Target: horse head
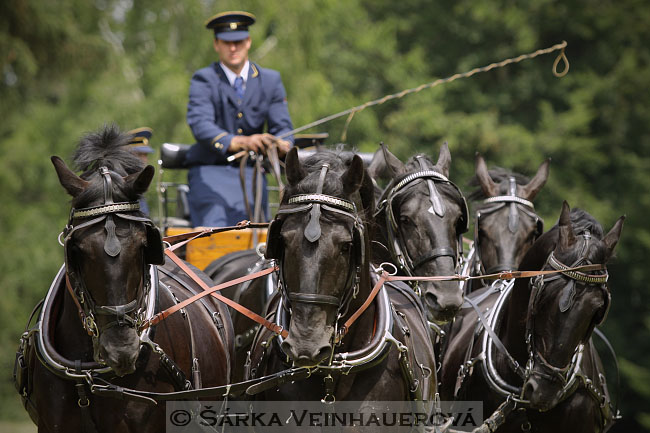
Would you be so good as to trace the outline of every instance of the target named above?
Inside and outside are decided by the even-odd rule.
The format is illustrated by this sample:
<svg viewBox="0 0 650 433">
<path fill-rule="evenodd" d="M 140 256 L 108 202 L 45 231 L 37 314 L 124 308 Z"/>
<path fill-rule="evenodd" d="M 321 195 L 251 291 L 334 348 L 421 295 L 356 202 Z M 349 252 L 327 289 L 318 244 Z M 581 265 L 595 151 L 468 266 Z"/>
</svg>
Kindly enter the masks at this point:
<svg viewBox="0 0 650 433">
<path fill-rule="evenodd" d="M 533 200 L 548 179 L 550 159 L 545 160 L 539 167 L 533 179 L 529 181 L 523 176 L 500 169 L 488 171 L 483 156 L 476 154 L 476 179 L 480 186 L 480 192 L 471 195 L 484 199 L 476 212 L 474 239 L 475 243 L 474 274 L 489 274 L 518 269 L 518 265 L 534 242 L 543 232 L 543 221 L 534 211 Z"/>
<path fill-rule="evenodd" d="M 410 158 L 406 164 L 399 160 L 383 145 L 375 154 L 368 171 L 372 176 L 383 177 L 388 176 L 391 180 L 380 199 L 375 221 L 381 228 L 386 248 L 390 251 L 393 264 L 399 268 L 402 274 L 414 276 L 453 275 L 458 273 L 462 251 L 462 235 L 467 229 L 467 205 L 461 192 L 448 178 L 451 159 L 448 147 L 445 142 L 441 147 L 438 159 L 435 164 L 425 155 L 420 154 Z M 420 292 L 427 307 L 429 319 L 438 322 L 447 322 L 453 318 L 463 302 L 463 298 L 458 282 L 446 281 L 412 283 L 415 290 Z"/>
<path fill-rule="evenodd" d="M 570 211 L 568 204 L 564 202 L 557 229 L 557 241 L 542 270 L 554 270 L 558 273 L 539 276 L 533 281 L 528 310 L 526 329 L 529 357 L 526 369 L 526 377 L 522 390 L 522 397 L 529 401 L 532 408 L 540 410 L 551 409 L 566 396 L 577 383 L 577 375 L 580 369 L 583 348 L 588 342 L 595 326 L 603 322 L 610 304 L 610 292 L 607 283 L 608 274 L 604 266 L 612 256 L 621 233 L 624 217 L 619 218 L 610 231 L 604 237 L 601 225 L 585 212 L 577 209 Z M 572 268 L 592 265 L 603 265 L 581 270 L 566 270 Z"/>
<path fill-rule="evenodd" d="M 58 156 L 51 157 L 60 183 L 73 198 L 70 218 L 63 232 L 68 289 L 81 313 L 84 327 L 92 339 L 94 360 L 109 366 L 120 376 L 133 372 L 139 352 L 140 342 L 137 329 L 146 304 L 146 293 L 149 289 L 148 264 L 159 264 L 163 262 L 161 236 L 148 218 L 139 211 L 138 199 L 147 189 L 153 177 L 154 169 L 151 165 L 144 167 L 124 145 L 128 138 L 114 128 L 109 128 L 101 134 L 88 136 L 83 140 L 74 160 L 85 173 L 78 177 Z"/>
<path fill-rule="evenodd" d="M 372 184 L 364 183 L 365 170 L 361 158 L 355 155 L 346 160 L 332 152 L 319 152 L 301 163 L 295 147 L 288 154 L 286 160 L 287 184 L 277 217 L 270 226 L 267 257 L 276 259 L 280 267 L 282 303 L 289 310 L 291 319 L 288 336 L 282 343 L 282 350 L 299 366 L 314 366 L 332 356 L 339 321 L 356 302 L 360 284 L 367 284 L 369 269 L 366 255 L 368 240 L 365 230 L 366 216 L 374 205 Z"/>
</svg>

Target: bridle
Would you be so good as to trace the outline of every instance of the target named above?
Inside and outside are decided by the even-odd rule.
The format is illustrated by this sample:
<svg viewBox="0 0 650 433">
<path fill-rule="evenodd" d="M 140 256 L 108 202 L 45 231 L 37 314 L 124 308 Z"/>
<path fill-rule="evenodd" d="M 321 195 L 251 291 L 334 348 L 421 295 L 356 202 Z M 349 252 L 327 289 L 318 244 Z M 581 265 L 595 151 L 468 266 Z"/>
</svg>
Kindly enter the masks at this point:
<svg viewBox="0 0 650 433">
<path fill-rule="evenodd" d="M 495 212 L 509 205 L 508 226 L 508 230 L 514 234 L 517 230 L 519 226 L 519 213 L 521 212 L 532 219 L 536 225 L 535 239 L 543 233 L 543 220 L 535 213 L 534 206 L 532 202 L 516 195 L 516 181 L 514 177 L 510 175 L 509 180 L 508 195 L 494 196 L 483 200 L 483 204 L 492 205 L 477 211 L 475 216 L 474 233 L 474 258 L 474 275 L 483 275 L 518 269 L 518 263 L 498 263 L 492 266 L 488 269 L 483 269 L 483 265 L 480 253 L 480 241 L 479 230 L 481 217 Z"/>
<path fill-rule="evenodd" d="M 360 271 L 365 259 L 364 232 L 363 222 L 357 211 L 356 205 L 351 201 L 322 193 L 326 173 L 329 169 L 329 164 L 324 164 L 321 169 L 317 191 L 312 194 L 302 194 L 291 196 L 286 203 L 294 206 L 280 208 L 275 218 L 270 224 L 267 244 L 266 257 L 275 259 L 279 268 L 279 288 L 282 305 L 291 312 L 292 305 L 298 303 L 335 306 L 337 309 L 336 322 L 346 315 L 351 301 L 356 298 L 359 291 Z M 290 292 L 284 278 L 284 247 L 281 239 L 280 232 L 286 215 L 303 213 L 309 211 L 309 221 L 304 231 L 304 237 L 310 242 L 317 242 L 321 235 L 320 217 L 322 211 L 331 212 L 352 219 L 353 223 L 352 233 L 353 245 L 350 265 L 341 297 L 323 294 Z"/>
<path fill-rule="evenodd" d="M 393 185 L 389 185 L 383 193 L 374 215 L 376 219 L 383 211 L 388 240 L 388 248 L 399 269 L 409 276 L 415 276 L 417 268 L 430 261 L 442 257 L 451 257 L 458 268 L 461 264 L 462 250 L 462 234 L 468 230 L 468 211 L 465 199 L 458 187 L 445 176 L 433 170 L 427 170 L 420 156 L 417 156 L 421 170 L 410 174 L 406 176 Z M 431 205 L 429 212 L 443 218 L 446 210 L 442 196 L 436 188 L 436 184 L 447 184 L 452 186 L 458 193 L 462 200 L 461 211 L 462 215 L 456 228 L 457 238 L 456 248 L 449 246 L 438 247 L 414 259 L 409 253 L 404 240 L 399 234 L 399 229 L 393 208 L 395 198 L 408 187 L 419 180 L 423 180 L 427 183 Z"/>
<path fill-rule="evenodd" d="M 72 209 L 67 223 L 59 238 L 63 237 L 62 243 L 64 247 L 66 268 L 66 286 L 76 305 L 84 328 L 96 344 L 101 333 L 115 326 L 127 326 L 138 330 L 145 319 L 148 295 L 151 286 L 147 270 L 149 264 L 162 264 L 164 260 L 161 236 L 158 230 L 149 218 L 132 214 L 140 211 L 140 206 L 137 201 L 127 202 L 114 202 L 111 172 L 107 167 L 102 166 L 98 170 L 104 182 L 104 204 L 86 208 Z M 115 218 L 144 223 L 148 240 L 143 250 L 143 270 L 136 297 L 126 304 L 118 305 L 98 305 L 87 288 L 78 268 L 72 259 L 71 246 L 74 242 L 72 237 L 76 232 L 103 222 L 106 233 L 104 252 L 111 257 L 117 257 L 121 251 L 121 245 L 115 233 Z M 96 321 L 97 316 L 109 316 L 113 319 L 99 327 Z"/>
<path fill-rule="evenodd" d="M 561 401 L 577 384 L 577 380 L 580 376 L 580 365 L 584 348 L 587 338 L 586 336 L 578 343 L 568 364 L 563 367 L 555 367 L 549 363 L 536 347 L 534 335 L 534 327 L 538 301 L 546 283 L 559 279 L 568 280 L 560 298 L 559 307 L 560 312 L 564 313 L 570 310 L 574 302 L 576 292 L 575 288 L 576 284 L 591 285 L 598 285 L 605 299 L 604 311 L 594 319 L 594 326 L 598 325 L 605 320 L 611 301 L 611 295 L 607 286 L 608 274 L 605 267 L 605 272 L 600 274 L 588 274 L 583 272 L 568 270 L 582 265 L 591 265 L 592 263 L 586 258 L 586 254 L 591 236 L 589 232 L 583 234 L 583 245 L 580 257 L 573 265 L 567 266 L 562 263 L 551 253 L 547 260 L 546 266 L 559 272 L 553 275 L 540 275 L 531 281 L 532 289 L 528 310 L 529 312 L 526 327 L 526 340 L 529 355 L 525 371 L 526 378 L 535 375 L 550 380 L 560 382 L 563 386 L 559 396 Z M 536 370 L 532 370 L 536 363 L 542 368 Z"/>
</svg>

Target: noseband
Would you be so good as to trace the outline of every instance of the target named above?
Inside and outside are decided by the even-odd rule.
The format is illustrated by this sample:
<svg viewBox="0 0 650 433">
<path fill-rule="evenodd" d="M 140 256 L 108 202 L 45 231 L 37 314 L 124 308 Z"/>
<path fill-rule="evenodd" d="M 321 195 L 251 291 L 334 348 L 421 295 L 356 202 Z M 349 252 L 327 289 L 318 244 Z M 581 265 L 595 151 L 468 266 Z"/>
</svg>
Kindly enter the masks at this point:
<svg viewBox="0 0 650 433">
<path fill-rule="evenodd" d="M 417 157 L 422 170 L 408 175 L 392 187 L 388 188 L 384 194 L 386 198 L 380 201 L 376 211 L 375 218 L 383 211 L 385 216 L 388 241 L 391 254 L 399 267 L 404 273 L 410 276 L 416 275 L 415 270 L 427 262 L 442 257 L 451 257 L 459 267 L 462 254 L 462 234 L 467 231 L 468 214 L 467 205 L 464 197 L 456 185 L 443 175 L 433 170 L 426 170 L 423 161 Z M 419 180 L 425 180 L 427 184 L 431 206 L 428 211 L 442 218 L 447 212 L 441 195 L 436 188 L 437 183 L 449 184 L 456 189 L 463 202 L 461 220 L 456 229 L 458 238 L 456 248 L 449 246 L 439 247 L 415 259 L 411 258 L 405 243 L 399 233 L 399 229 L 393 208 L 393 203 L 397 195 L 410 185 Z"/>
<path fill-rule="evenodd" d="M 516 195 L 516 180 L 512 175 L 509 179 L 509 184 L 508 195 L 489 197 L 482 202 L 485 204 L 497 204 L 480 210 L 476 212 L 474 229 L 475 273 L 477 275 L 497 273 L 503 271 L 518 270 L 518 264 L 514 263 L 498 263 L 488 269 L 483 269 L 480 253 L 480 244 L 479 229 L 481 217 L 495 212 L 509 205 L 508 226 L 508 230 L 514 234 L 517 230 L 519 226 L 519 210 L 532 219 L 536 226 L 535 239 L 541 235 L 543 231 L 543 220 L 534 212 L 534 206 L 532 202 Z"/>
<path fill-rule="evenodd" d="M 555 367 L 549 363 L 535 346 L 534 327 L 537 303 L 544 288 L 544 284 L 557 279 L 568 279 L 560 298 L 559 307 L 560 312 L 564 313 L 572 308 L 575 298 L 575 284 L 598 284 L 604 296 L 605 300 L 604 312 L 595 319 L 597 325 L 603 322 L 609 308 L 611 295 L 607 287 L 608 274 L 606 270 L 603 274 L 589 274 L 581 272 L 566 270 L 577 266 L 593 264 L 586 257 L 587 250 L 591 236 L 589 232 L 584 232 L 583 237 L 584 244 L 579 258 L 572 266 L 567 266 L 562 263 L 551 252 L 547 261 L 547 267 L 560 272 L 551 276 L 540 275 L 531 281 L 532 291 L 528 309 L 529 313 L 526 328 L 526 339 L 529 355 L 525 372 L 526 377 L 536 375 L 546 379 L 560 382 L 563 386 L 560 400 L 570 393 L 580 374 L 580 364 L 585 343 L 586 337 L 579 342 L 569 363 L 563 367 Z M 541 371 L 532 371 L 536 362 L 541 367 Z"/>
<path fill-rule="evenodd" d="M 104 205 L 71 210 L 68 222 L 62 233 L 66 264 L 66 285 L 79 311 L 84 329 L 96 341 L 99 337 L 100 333 L 115 326 L 126 326 L 137 329 L 142 322 L 147 308 L 146 301 L 150 285 L 146 270 L 149 263 L 159 264 L 162 257 L 162 246 L 159 233 L 149 218 L 133 215 L 132 212 L 139 212 L 140 206 L 137 201 L 129 202 L 113 202 L 112 183 L 110 172 L 106 167 L 100 167 L 99 172 L 103 179 L 104 185 Z M 75 232 L 103 222 L 106 233 L 106 239 L 104 245 L 104 252 L 111 257 L 117 257 L 121 251 L 121 245 L 115 233 L 115 226 L 114 217 L 145 224 L 147 233 L 147 246 L 143 249 L 144 261 L 143 277 L 136 298 L 125 304 L 119 305 L 97 305 L 88 289 L 72 259 L 71 250 L 72 238 Z M 100 327 L 96 323 L 97 315 L 112 316 L 112 320 Z M 80 218 L 85 221 L 79 222 Z"/>
</svg>

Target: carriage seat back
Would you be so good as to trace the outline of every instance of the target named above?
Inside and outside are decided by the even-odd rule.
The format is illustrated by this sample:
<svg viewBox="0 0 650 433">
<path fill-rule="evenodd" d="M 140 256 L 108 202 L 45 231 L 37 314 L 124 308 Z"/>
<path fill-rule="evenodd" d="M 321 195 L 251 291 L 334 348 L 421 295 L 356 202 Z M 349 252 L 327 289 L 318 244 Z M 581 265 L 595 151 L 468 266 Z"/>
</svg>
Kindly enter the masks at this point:
<svg viewBox="0 0 650 433">
<path fill-rule="evenodd" d="M 191 146 L 187 144 L 163 143 L 161 147 L 161 168 L 176 169 L 187 168 L 186 162 L 186 155 Z"/>
</svg>

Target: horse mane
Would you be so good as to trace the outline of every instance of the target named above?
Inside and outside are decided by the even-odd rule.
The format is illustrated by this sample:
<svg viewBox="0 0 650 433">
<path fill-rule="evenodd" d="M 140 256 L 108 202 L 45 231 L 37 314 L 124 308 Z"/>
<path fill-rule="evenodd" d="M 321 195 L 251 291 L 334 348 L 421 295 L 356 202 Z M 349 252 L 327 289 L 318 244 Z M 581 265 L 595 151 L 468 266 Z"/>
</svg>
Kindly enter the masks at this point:
<svg viewBox="0 0 650 433">
<path fill-rule="evenodd" d="M 559 234 L 559 226 L 557 222 L 553 227 L 539 237 L 524 257 L 519 268 L 525 270 L 536 270 L 540 269 L 550 253 L 555 250 L 558 242 Z M 604 236 L 604 231 L 601 224 L 592 216 L 585 211 L 579 208 L 575 208 L 570 211 L 570 218 L 573 231 L 577 237 L 588 231 L 594 239 L 602 240 Z M 590 259 L 593 263 L 603 263 L 605 258 L 605 248 L 593 249 Z M 579 251 L 575 248 L 574 255 L 570 259 L 574 261 L 578 259 Z"/>
<path fill-rule="evenodd" d="M 74 154 L 73 160 L 75 169 L 82 172 L 80 177 L 90 182 L 89 187 L 73 199 L 73 206 L 79 208 L 103 199 L 103 181 L 98 171 L 103 165 L 113 172 L 111 176 L 114 188 L 113 192 L 115 201 L 129 201 L 136 200 L 140 197 L 132 191 L 125 190 L 125 183 L 123 177 L 143 170 L 144 164 L 127 146 L 131 138 L 129 134 L 122 133 L 116 124 L 106 125 L 97 132 L 88 133 L 82 137 Z"/>
<path fill-rule="evenodd" d="M 530 182 L 530 178 L 524 175 L 506 169 L 501 167 L 494 167 L 488 171 L 489 174 L 494 183 L 499 186 L 499 194 L 508 194 L 508 183 L 502 181 L 507 180 L 511 177 L 514 177 L 517 185 L 525 185 Z M 481 187 L 478 178 L 475 173 L 468 183 L 468 186 L 475 187 L 468 196 L 468 199 L 473 202 L 481 201 L 487 198 L 484 193 Z"/>
</svg>

